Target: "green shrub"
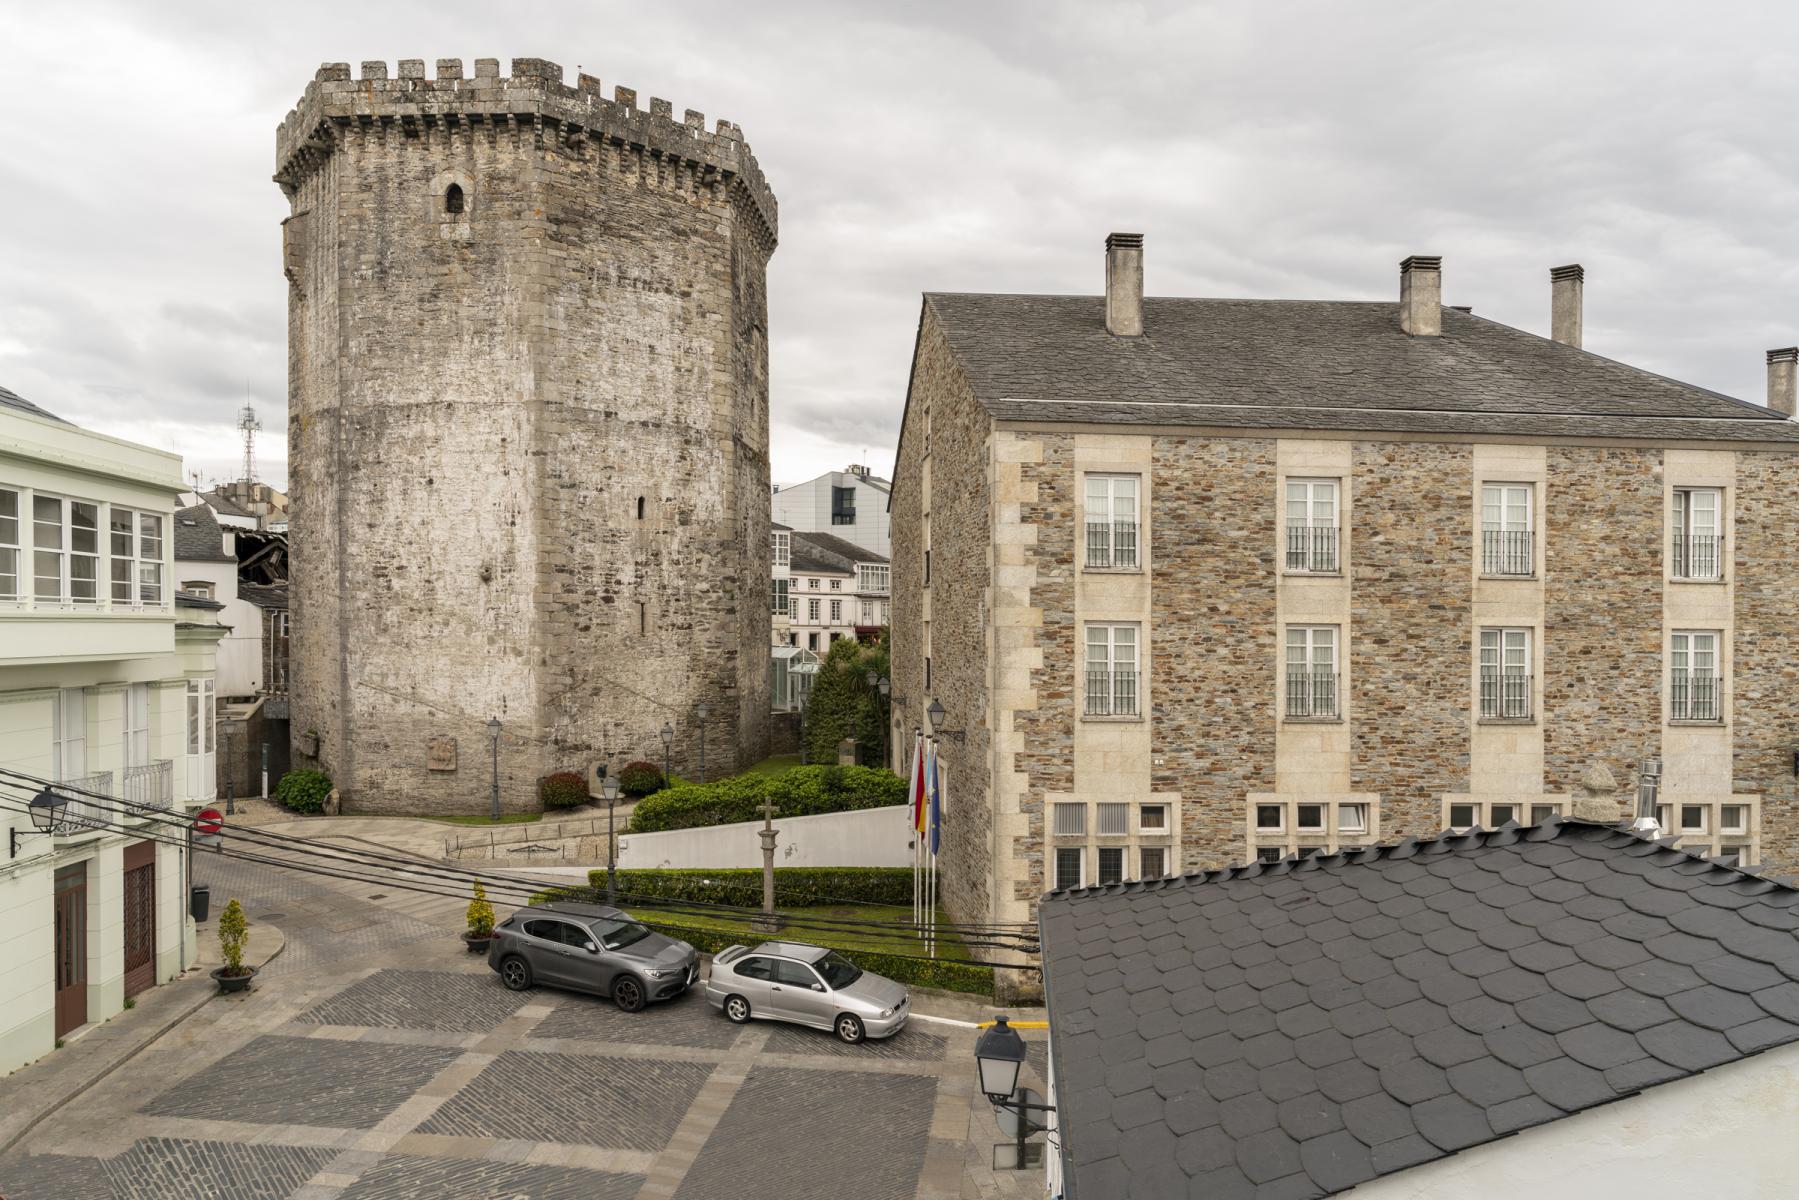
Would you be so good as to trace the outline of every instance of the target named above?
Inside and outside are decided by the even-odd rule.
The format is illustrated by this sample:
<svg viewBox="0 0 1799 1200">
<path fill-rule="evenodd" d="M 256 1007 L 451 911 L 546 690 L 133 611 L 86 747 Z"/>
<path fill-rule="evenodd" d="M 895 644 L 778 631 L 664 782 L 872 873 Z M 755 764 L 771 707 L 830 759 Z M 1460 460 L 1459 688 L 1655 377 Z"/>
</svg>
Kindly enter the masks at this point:
<svg viewBox="0 0 1799 1200">
<path fill-rule="evenodd" d="M 777 902 L 781 907 L 809 907 L 838 903 L 861 903 L 902 906 L 912 903 L 914 882 L 912 868 L 862 867 L 813 868 L 780 866 L 774 870 Z M 617 887 L 622 894 L 697 903 L 755 907 L 761 904 L 762 872 L 759 868 L 618 870 Z M 590 872 L 590 884 L 602 892 L 608 883 L 605 869 Z"/>
<path fill-rule="evenodd" d="M 777 776 L 742 775 L 708 784 L 678 784 L 639 801 L 631 817 L 630 832 L 649 832 L 710 826 L 763 819 L 762 804 L 772 803 L 776 818 L 860 810 L 902 804 L 906 797 L 906 782 L 890 772 L 879 768 L 801 766 Z"/>
<path fill-rule="evenodd" d="M 665 781 L 661 772 L 655 765 L 644 761 L 634 761 L 626 765 L 620 773 L 620 791 L 626 796 L 636 798 L 647 796 L 664 789 Z"/>
<path fill-rule="evenodd" d="M 580 773 L 563 771 L 544 776 L 539 780 L 539 793 L 541 802 L 546 810 L 571 808 L 587 802 L 590 793 L 585 779 Z"/>
<path fill-rule="evenodd" d="M 287 772 L 279 781 L 275 790 L 275 799 L 292 811 L 303 813 L 316 813 L 321 812 L 332 789 L 332 781 L 325 771 L 302 769 Z"/>
<path fill-rule="evenodd" d="M 832 644 L 824 656 L 808 695 L 804 721 L 805 732 L 803 752 L 808 763 L 836 763 L 839 743 L 846 738 L 855 739 L 858 762 L 870 765 L 880 764 L 884 728 L 888 721 L 889 703 L 867 684 L 867 672 L 872 669 L 879 675 L 890 674 L 889 647 L 884 633 L 869 645 L 847 637 Z"/>
</svg>

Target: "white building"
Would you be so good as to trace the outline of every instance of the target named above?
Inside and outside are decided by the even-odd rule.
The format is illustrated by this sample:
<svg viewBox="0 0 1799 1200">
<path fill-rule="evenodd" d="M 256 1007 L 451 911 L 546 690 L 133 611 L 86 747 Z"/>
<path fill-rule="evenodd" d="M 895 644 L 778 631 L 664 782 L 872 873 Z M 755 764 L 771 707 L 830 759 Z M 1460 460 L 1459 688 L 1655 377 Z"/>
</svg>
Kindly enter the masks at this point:
<svg viewBox="0 0 1799 1200">
<path fill-rule="evenodd" d="M 806 533 L 796 530 L 789 533 L 788 561 L 774 569 L 785 574 L 787 602 L 786 643 L 823 655 L 836 640 L 847 637 L 871 638 L 889 623 L 890 565 L 885 556 L 827 534 Z M 775 592 L 780 593 L 782 581 L 777 575 Z"/>
<path fill-rule="evenodd" d="M 222 634 L 216 600 L 177 598 L 172 529 L 181 460 L 174 455 L 77 428 L 0 388 L 0 772 L 0 824 L 7 834 L 7 857 L 0 859 L 0 1074 L 48 1053 L 57 1042 L 118 1013 L 129 996 L 172 978 L 195 958 L 182 850 L 156 815 L 182 814 L 213 794 L 216 647 Z M 41 788 L 32 780 L 56 780 L 116 802 L 74 801 L 52 833 L 40 834 L 23 808 Z"/>
<path fill-rule="evenodd" d="M 843 472 L 833 471 L 801 484 L 777 487 L 771 497 L 772 520 L 797 532 L 829 534 L 875 553 L 885 562 L 890 554 L 889 494 L 891 482 L 872 475 L 866 466 L 852 465 Z"/>
</svg>

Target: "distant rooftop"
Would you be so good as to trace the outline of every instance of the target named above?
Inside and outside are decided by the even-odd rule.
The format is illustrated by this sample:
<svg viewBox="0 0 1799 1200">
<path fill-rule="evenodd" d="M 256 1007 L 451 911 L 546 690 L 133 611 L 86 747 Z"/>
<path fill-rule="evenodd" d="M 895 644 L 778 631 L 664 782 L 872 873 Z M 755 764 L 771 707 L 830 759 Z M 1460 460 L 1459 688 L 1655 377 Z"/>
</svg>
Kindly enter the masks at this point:
<svg viewBox="0 0 1799 1200">
<path fill-rule="evenodd" d="M 23 398 L 3 386 L 0 386 L 0 407 L 7 408 L 71 425 L 71 423 L 62 418 Z"/>
</svg>

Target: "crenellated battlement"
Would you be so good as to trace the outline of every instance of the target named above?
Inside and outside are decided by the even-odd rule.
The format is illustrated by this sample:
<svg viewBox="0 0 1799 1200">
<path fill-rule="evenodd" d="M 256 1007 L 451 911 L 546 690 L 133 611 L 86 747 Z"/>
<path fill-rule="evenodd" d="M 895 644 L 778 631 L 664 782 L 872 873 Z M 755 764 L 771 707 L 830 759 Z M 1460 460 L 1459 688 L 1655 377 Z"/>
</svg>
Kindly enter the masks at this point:
<svg viewBox="0 0 1799 1200">
<path fill-rule="evenodd" d="M 581 72 L 574 86 L 564 83 L 562 66 L 540 58 L 513 58 L 510 76 L 499 75 L 499 59 L 475 59 L 473 76 L 465 75 L 461 59 L 436 59 L 434 77 L 427 77 L 425 59 L 401 59 L 391 77 L 386 61 L 363 61 L 355 78 L 348 63 L 324 63 L 277 131 L 276 183 L 292 188 L 331 153 L 343 131 L 366 124 L 396 122 L 405 125 L 459 127 L 541 123 L 560 143 L 578 151 L 589 140 L 602 139 L 620 146 L 640 147 L 651 155 L 686 162 L 702 172 L 716 172 L 718 184 L 741 189 L 764 224 L 771 244 L 777 235 L 778 204 L 737 124 L 721 118 L 708 132 L 703 113 L 689 108 L 677 121 L 671 101 L 651 97 L 647 111 L 639 108 L 636 90 L 618 85 L 607 99 L 599 77 Z"/>
</svg>

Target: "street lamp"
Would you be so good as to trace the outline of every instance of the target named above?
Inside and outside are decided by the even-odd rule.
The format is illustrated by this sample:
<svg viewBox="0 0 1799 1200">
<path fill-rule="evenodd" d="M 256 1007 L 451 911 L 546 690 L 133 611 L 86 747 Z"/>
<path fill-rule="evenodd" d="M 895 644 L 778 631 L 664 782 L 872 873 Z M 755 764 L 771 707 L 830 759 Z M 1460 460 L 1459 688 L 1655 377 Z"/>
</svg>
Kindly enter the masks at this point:
<svg viewBox="0 0 1799 1200">
<path fill-rule="evenodd" d="M 601 781 L 601 793 L 608 806 L 608 903 L 616 906 L 616 841 L 614 820 L 615 804 L 620 792 L 619 778 L 608 775 L 607 764 L 603 763 L 597 768 Z"/>
<path fill-rule="evenodd" d="M 926 714 L 932 736 L 939 737 L 952 737 L 959 741 L 963 740 L 965 733 L 961 730 L 946 729 L 942 727 L 942 721 L 946 715 L 946 711 L 938 699 L 933 698 L 927 707 Z"/>
<path fill-rule="evenodd" d="M 664 748 L 664 786 L 673 786 L 670 777 L 670 752 L 675 733 L 671 724 L 665 722 L 660 731 L 660 735 Z"/>
<path fill-rule="evenodd" d="M 703 702 L 696 706 L 694 711 L 699 725 L 700 742 L 699 747 L 699 767 L 701 784 L 706 783 L 705 750 L 705 738 L 706 730 L 705 723 L 710 713 L 709 706 Z"/>
<path fill-rule="evenodd" d="M 498 771 L 498 753 L 501 723 L 497 717 L 491 717 L 485 726 L 490 737 L 492 752 L 491 814 L 492 821 L 498 822 L 500 818 L 500 801 Z"/>
<path fill-rule="evenodd" d="M 891 690 L 890 678 L 884 675 L 879 678 L 877 686 L 881 698 L 880 711 L 882 730 L 882 763 L 891 770 L 890 751 L 891 708 L 889 701 Z"/>
<path fill-rule="evenodd" d="M 1009 1112 L 1017 1118 L 1016 1142 L 1017 1146 L 1016 1165 L 1021 1168 L 1025 1165 L 1025 1143 L 1030 1135 L 1047 1130 L 1049 1126 L 1033 1120 L 1028 1113 L 1055 1113 L 1055 1106 L 1032 1103 L 1026 1100 L 1018 1085 L 1020 1070 L 1026 1056 L 1025 1042 L 1009 1025 L 1005 1016 L 1001 1015 L 978 1038 L 974 1049 L 982 1094 L 997 1108 Z"/>
<path fill-rule="evenodd" d="M 34 830 L 28 833 L 15 828 L 10 829 L 9 846 L 9 858 L 16 858 L 18 854 L 18 843 L 21 836 L 51 835 L 61 824 L 69 802 L 67 798 L 47 788 L 28 802 L 27 806 Z"/>
</svg>

